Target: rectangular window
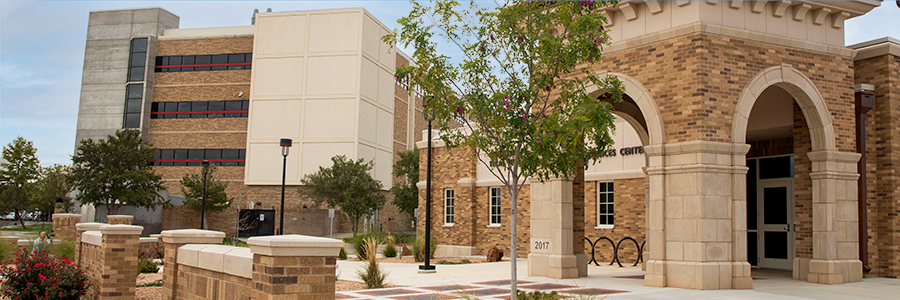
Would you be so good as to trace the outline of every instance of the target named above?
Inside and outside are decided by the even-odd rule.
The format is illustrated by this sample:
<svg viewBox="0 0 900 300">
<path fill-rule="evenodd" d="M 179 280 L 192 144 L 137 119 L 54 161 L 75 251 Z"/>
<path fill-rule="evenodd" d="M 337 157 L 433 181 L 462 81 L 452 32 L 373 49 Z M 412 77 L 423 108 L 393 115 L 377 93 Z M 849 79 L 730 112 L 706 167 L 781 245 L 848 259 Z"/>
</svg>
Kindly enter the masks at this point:
<svg viewBox="0 0 900 300">
<path fill-rule="evenodd" d="M 155 72 L 177 72 L 200 71 L 231 70 L 250 70 L 252 62 L 252 53 L 238 53 L 234 54 L 196 55 L 172 56 L 160 56 L 155 58 L 156 65 L 154 68 Z"/>
<path fill-rule="evenodd" d="M 130 84 L 126 86 L 126 95 L 123 120 L 123 128 L 139 128 L 141 119 L 142 102 L 143 84 Z"/>
<path fill-rule="evenodd" d="M 445 189 L 444 194 L 444 212 L 445 224 L 454 224 L 454 200 L 455 202 L 454 193 L 454 189 Z"/>
<path fill-rule="evenodd" d="M 151 104 L 150 119 L 170 118 L 226 118 L 247 117 L 248 114 L 249 100 L 234 100 L 230 101 L 203 101 L 181 102 L 155 102 Z"/>
<path fill-rule="evenodd" d="M 613 182 L 599 182 L 597 185 L 597 227 L 608 227 L 614 225 L 614 186 Z"/>
<path fill-rule="evenodd" d="M 501 220 L 501 188 L 490 188 L 490 225 L 501 225 Z"/>
<path fill-rule="evenodd" d="M 156 157 L 152 165 L 157 166 L 200 166 L 203 160 L 208 160 L 213 164 L 219 166 L 245 166 L 245 149 L 157 149 Z"/>
<path fill-rule="evenodd" d="M 147 57 L 147 48 L 148 38 L 136 38 L 131 41 L 129 72 L 128 70 L 128 81 L 143 81 L 144 79 L 145 62 Z"/>
</svg>

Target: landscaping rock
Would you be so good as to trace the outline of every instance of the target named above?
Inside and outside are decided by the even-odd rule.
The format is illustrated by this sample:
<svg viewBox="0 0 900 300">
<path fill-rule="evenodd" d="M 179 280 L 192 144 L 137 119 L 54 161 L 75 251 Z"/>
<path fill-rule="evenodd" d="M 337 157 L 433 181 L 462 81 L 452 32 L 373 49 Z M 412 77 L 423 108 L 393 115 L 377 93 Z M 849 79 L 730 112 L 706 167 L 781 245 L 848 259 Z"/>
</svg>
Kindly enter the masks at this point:
<svg viewBox="0 0 900 300">
<path fill-rule="evenodd" d="M 500 261 L 503 256 L 503 251 L 498 248 L 494 245 L 489 249 L 487 253 L 486 262 L 496 262 Z"/>
</svg>

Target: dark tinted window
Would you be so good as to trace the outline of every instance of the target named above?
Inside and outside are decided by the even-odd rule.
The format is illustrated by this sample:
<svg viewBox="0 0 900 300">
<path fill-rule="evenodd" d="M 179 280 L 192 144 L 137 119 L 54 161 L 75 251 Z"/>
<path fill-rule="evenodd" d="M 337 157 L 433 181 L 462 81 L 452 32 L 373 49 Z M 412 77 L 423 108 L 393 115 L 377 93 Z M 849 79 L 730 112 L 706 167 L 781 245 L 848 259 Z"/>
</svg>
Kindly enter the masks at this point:
<svg viewBox="0 0 900 300">
<path fill-rule="evenodd" d="M 245 161 L 222 161 L 225 160 L 244 160 L 244 149 L 158 149 L 156 155 L 157 160 L 152 164 L 156 166 L 200 166 L 203 160 L 210 160 L 212 164 L 223 166 L 245 166 Z M 158 161 L 160 160 L 176 160 L 174 161 Z M 194 161 L 186 161 L 188 160 L 196 160 Z"/>
<path fill-rule="evenodd" d="M 173 72 L 196 71 L 225 70 L 247 70 L 251 69 L 252 57 L 252 53 L 237 53 L 235 54 L 194 55 L 180 56 L 161 56 L 155 58 L 156 65 L 155 72 Z M 221 66 L 209 66 L 215 64 L 230 64 Z"/>
<path fill-rule="evenodd" d="M 794 176 L 794 169 L 793 156 L 784 156 L 782 157 L 775 157 L 759 159 L 759 179 L 782 178 L 790 178 Z"/>
</svg>

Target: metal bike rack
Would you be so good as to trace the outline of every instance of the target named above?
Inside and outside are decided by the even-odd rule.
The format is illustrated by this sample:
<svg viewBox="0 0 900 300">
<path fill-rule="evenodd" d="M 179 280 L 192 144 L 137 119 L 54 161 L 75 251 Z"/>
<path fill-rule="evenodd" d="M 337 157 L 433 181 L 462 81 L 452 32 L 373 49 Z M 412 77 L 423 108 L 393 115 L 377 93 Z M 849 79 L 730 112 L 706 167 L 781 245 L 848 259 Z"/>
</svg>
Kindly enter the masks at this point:
<svg viewBox="0 0 900 300">
<path fill-rule="evenodd" d="M 634 238 L 630 237 L 625 237 L 619 240 L 618 243 L 614 243 L 610 238 L 606 237 L 600 237 L 593 241 L 586 237 L 584 238 L 591 246 L 591 258 L 588 264 L 593 262 L 595 266 L 599 266 L 599 262 L 595 259 L 596 248 L 601 240 L 606 240 L 613 247 L 614 255 L 613 261 L 608 264 L 611 265 L 616 262 L 620 267 L 624 267 L 620 261 L 618 255 L 618 251 L 623 241 L 629 240 L 633 242 L 638 249 L 638 257 L 632 266 L 636 266 L 643 261 L 643 250 L 646 241 L 644 241 L 639 244 Z"/>
</svg>

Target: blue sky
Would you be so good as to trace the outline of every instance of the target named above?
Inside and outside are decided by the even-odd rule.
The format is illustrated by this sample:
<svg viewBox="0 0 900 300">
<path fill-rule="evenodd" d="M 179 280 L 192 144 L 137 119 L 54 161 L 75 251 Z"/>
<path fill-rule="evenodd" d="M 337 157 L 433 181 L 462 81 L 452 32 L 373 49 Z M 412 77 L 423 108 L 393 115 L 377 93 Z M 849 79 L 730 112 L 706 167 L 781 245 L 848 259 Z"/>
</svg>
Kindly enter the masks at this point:
<svg viewBox="0 0 900 300">
<path fill-rule="evenodd" d="M 181 17 L 180 28 L 190 28 L 249 25 L 253 9 L 283 11 L 349 7 L 364 7 L 390 28 L 399 27 L 395 21 L 409 12 L 409 1 L 139 1 L 32 1 L 0 0 L 0 146 L 6 146 L 19 135 L 35 143 L 42 165 L 47 166 L 55 163 L 70 164 L 70 155 L 74 152 L 75 133 L 86 32 L 89 11 L 149 7 L 161 7 Z M 893 1 L 886 1 L 878 8 L 863 16 L 845 22 L 845 43 L 849 45 L 887 36 L 900 38 L 900 10 Z"/>
</svg>

